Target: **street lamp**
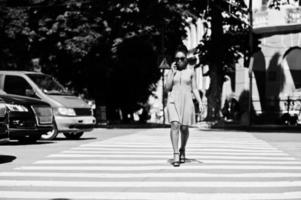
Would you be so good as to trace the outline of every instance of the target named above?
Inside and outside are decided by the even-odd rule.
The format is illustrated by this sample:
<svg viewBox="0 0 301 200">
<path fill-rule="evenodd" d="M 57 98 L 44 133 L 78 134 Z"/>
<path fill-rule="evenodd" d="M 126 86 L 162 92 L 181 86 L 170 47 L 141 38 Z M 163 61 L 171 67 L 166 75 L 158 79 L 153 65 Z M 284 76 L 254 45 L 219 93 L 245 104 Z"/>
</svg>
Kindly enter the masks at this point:
<svg viewBox="0 0 301 200">
<path fill-rule="evenodd" d="M 167 61 L 165 53 L 165 38 L 166 21 L 163 21 L 162 27 L 161 38 L 161 58 L 162 58 L 161 62 L 159 66 L 160 71 L 161 69 L 162 77 L 162 100 L 163 118 L 163 124 L 165 124 L 165 107 L 164 96 L 165 98 L 164 91 L 165 73 L 165 69 L 170 69 L 170 66 Z"/>
<path fill-rule="evenodd" d="M 162 101 L 163 117 L 163 124 L 165 124 L 165 114 L 164 109 L 165 111 L 165 104 L 164 99 L 165 95 L 163 94 L 165 94 L 164 89 L 165 75 L 165 71 L 166 69 L 170 69 L 170 67 L 168 63 L 167 64 L 167 59 L 164 57 L 160 65 L 159 64 L 159 69 L 161 69 L 162 77 Z"/>
<path fill-rule="evenodd" d="M 253 62 L 254 64 L 253 49 L 254 49 L 253 46 L 253 8 L 252 10 L 253 5 L 253 1 L 251 0 L 249 0 L 249 22 L 250 20 L 249 29 L 249 42 L 250 47 L 249 71 L 249 106 L 248 111 L 249 109 L 249 117 L 248 126 L 250 127 L 252 123 L 252 97 L 253 83 L 252 85 L 253 79 Z"/>
</svg>

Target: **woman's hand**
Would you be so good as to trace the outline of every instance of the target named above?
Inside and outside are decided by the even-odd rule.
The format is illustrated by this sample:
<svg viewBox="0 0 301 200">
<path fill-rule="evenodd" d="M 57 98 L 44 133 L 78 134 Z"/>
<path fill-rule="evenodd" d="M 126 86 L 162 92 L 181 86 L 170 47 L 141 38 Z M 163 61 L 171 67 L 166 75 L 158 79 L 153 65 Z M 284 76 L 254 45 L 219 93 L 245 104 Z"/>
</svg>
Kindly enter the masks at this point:
<svg viewBox="0 0 301 200">
<path fill-rule="evenodd" d="M 204 111 L 204 106 L 202 102 L 200 102 L 198 104 L 199 108 L 199 112 L 201 115 Z"/>
<path fill-rule="evenodd" d="M 171 65 L 171 69 L 173 76 L 176 74 L 176 62 L 173 62 Z"/>
</svg>

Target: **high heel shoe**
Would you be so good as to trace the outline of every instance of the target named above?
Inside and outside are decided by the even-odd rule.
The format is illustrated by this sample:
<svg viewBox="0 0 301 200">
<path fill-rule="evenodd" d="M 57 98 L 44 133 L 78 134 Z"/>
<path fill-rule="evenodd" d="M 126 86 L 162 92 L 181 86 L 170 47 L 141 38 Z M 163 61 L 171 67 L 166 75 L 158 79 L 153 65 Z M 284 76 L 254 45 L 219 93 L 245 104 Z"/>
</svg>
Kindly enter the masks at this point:
<svg viewBox="0 0 301 200">
<path fill-rule="evenodd" d="M 181 149 L 179 150 L 180 154 L 180 163 L 185 163 L 186 158 L 185 154 L 185 150 Z"/>
<path fill-rule="evenodd" d="M 180 165 L 180 158 L 179 153 L 174 153 L 174 158 L 172 163 L 174 167 L 179 167 Z"/>
</svg>

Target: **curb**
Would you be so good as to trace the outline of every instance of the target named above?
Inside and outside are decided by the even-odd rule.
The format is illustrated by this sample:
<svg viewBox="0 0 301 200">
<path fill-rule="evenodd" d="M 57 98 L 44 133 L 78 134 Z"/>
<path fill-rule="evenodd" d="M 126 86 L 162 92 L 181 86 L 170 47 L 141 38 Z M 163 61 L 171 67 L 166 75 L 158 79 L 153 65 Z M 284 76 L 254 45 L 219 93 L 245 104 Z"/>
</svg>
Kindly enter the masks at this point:
<svg viewBox="0 0 301 200">
<path fill-rule="evenodd" d="M 95 126 L 95 128 L 99 128 L 116 129 L 138 129 L 155 128 L 170 128 L 170 125 L 166 124 L 156 124 L 148 123 L 144 124 L 138 123 L 130 123 L 128 124 L 99 124 Z"/>
<path fill-rule="evenodd" d="M 282 125 L 269 124 L 259 125 L 253 125 L 249 126 L 238 124 L 234 124 L 219 122 L 200 122 L 196 124 L 191 126 L 200 130 L 211 131 L 223 130 L 224 131 L 238 131 L 259 132 L 300 132 L 301 135 L 301 125 L 294 126 Z M 94 127 L 96 128 L 117 129 L 140 129 L 161 128 L 170 128 L 170 124 L 164 124 L 148 123 L 144 124 L 138 123 L 131 123 L 125 124 L 117 123 L 115 124 L 98 124 Z"/>
<path fill-rule="evenodd" d="M 292 126 L 286 125 L 269 124 L 265 124 L 257 125 L 259 124 L 254 124 L 250 126 L 238 124 L 229 124 L 221 123 L 217 123 L 210 126 L 209 129 L 214 130 L 224 130 L 239 131 L 258 132 L 300 132 L 301 134 L 301 125 Z M 199 126 L 202 128 L 206 128 L 206 126 Z"/>
</svg>

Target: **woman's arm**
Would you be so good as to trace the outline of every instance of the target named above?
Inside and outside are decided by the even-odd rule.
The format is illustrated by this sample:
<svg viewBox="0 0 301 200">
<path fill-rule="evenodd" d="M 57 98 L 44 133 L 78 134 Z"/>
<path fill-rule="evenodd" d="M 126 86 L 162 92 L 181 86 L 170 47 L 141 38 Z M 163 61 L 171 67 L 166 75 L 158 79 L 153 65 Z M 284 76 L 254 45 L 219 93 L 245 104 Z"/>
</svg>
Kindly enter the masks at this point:
<svg viewBox="0 0 301 200">
<path fill-rule="evenodd" d="M 166 79 L 165 88 L 166 92 L 170 91 L 172 89 L 173 81 L 173 74 L 171 70 L 170 70 L 167 75 Z"/>
<path fill-rule="evenodd" d="M 196 79 L 195 71 L 193 69 L 192 82 L 192 91 L 197 101 L 200 106 L 202 105 L 202 101 L 198 90 L 197 88 Z"/>
<path fill-rule="evenodd" d="M 171 90 L 173 85 L 173 80 L 176 70 L 175 72 L 174 62 L 171 66 L 171 69 L 168 73 L 166 78 L 165 89 L 167 92 Z"/>
</svg>

